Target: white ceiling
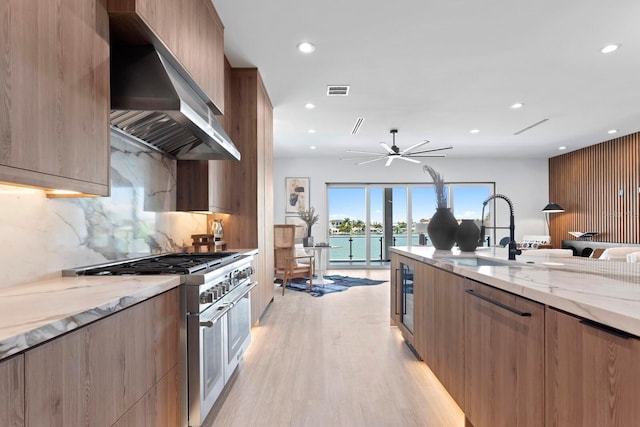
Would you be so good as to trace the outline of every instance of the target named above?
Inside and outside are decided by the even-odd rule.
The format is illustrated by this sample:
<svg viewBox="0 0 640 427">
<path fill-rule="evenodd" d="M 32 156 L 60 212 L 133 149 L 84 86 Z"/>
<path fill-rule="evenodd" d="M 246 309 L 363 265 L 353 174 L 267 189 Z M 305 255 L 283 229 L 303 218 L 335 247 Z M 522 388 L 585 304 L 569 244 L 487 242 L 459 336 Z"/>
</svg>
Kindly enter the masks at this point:
<svg viewBox="0 0 640 427">
<path fill-rule="evenodd" d="M 453 146 L 446 157 L 549 157 L 564 153 L 557 148 L 565 145 L 568 151 L 640 131 L 640 1 L 636 0 L 510 0 L 406 0 L 384 1 L 358 0 L 212 0 L 225 25 L 225 52 L 233 67 L 258 67 L 274 107 L 274 157 L 353 157 L 346 150 L 382 151 L 379 142 L 391 143 L 390 128 L 399 128 L 396 142 L 402 150 L 424 139 L 432 141 L 425 148 Z M 349 97 L 326 97 L 326 86 L 343 83 L 352 86 Z M 299 54 L 295 46 L 305 39 L 317 45 L 312 55 Z M 622 44 L 616 52 L 604 56 L 599 50 L 610 42 Z M 356 137 L 350 133 L 358 117 L 366 118 Z M 549 120 L 519 135 L 514 133 L 544 119 Z M 516 101 L 526 105 L 517 111 L 509 108 Z M 307 102 L 315 103 L 315 110 L 304 109 Z M 617 135 L 607 135 L 608 129 L 620 129 Z M 470 129 L 480 129 L 478 134 L 469 134 Z"/>
</svg>

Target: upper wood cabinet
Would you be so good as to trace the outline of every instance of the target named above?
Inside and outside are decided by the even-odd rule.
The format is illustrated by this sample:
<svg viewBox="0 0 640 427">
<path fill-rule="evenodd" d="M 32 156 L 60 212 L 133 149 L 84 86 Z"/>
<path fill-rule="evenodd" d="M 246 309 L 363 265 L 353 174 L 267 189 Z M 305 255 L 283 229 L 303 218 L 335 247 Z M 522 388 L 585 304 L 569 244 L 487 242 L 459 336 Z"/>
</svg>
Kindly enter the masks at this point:
<svg viewBox="0 0 640 427">
<path fill-rule="evenodd" d="M 210 0 L 108 0 L 108 7 L 111 23 L 111 37 L 114 44 L 131 44 L 152 43 L 161 51 L 166 50 L 178 61 L 213 104 L 221 115 L 224 111 L 224 27 Z"/>
<path fill-rule="evenodd" d="M 640 395 L 640 338 L 548 308 L 546 315 L 546 386 L 547 408 L 546 427 L 579 426 L 591 427 L 637 426 L 640 419 L 640 407 L 637 400 Z"/>
<path fill-rule="evenodd" d="M 0 426 L 11 427 L 20 427 L 24 426 L 24 355 L 19 355 L 0 362 Z"/>
<path fill-rule="evenodd" d="M 0 90 L 0 181 L 50 188 L 58 188 L 105 196 L 109 194 L 109 26 L 105 0 L 0 0 Z"/>
<path fill-rule="evenodd" d="M 251 298 L 252 310 L 252 324 L 256 323 L 274 296 L 273 279 L 273 164 L 273 108 L 264 84 L 257 69 L 253 68 L 234 68 L 230 70 L 229 87 L 229 104 L 227 110 L 228 120 L 223 121 L 223 126 L 241 153 L 241 161 L 216 162 L 216 167 L 226 167 L 226 190 L 229 194 L 232 214 L 225 223 L 225 240 L 230 248 L 259 248 L 259 253 L 255 259 L 256 277 L 259 284 L 252 292 Z"/>
<path fill-rule="evenodd" d="M 227 176 L 229 168 L 225 167 L 224 163 L 232 161 L 218 160 L 214 161 L 198 160 L 178 160 L 177 165 L 177 211 L 207 211 L 219 213 L 232 213 L 231 206 L 231 193 L 234 189 L 228 184 L 233 181 Z"/>
<path fill-rule="evenodd" d="M 544 426 L 544 321 L 545 309 L 543 305 L 495 288 L 465 278 L 464 313 L 465 337 L 465 389 L 464 406 L 467 419 L 475 427 L 528 427 Z"/>
</svg>

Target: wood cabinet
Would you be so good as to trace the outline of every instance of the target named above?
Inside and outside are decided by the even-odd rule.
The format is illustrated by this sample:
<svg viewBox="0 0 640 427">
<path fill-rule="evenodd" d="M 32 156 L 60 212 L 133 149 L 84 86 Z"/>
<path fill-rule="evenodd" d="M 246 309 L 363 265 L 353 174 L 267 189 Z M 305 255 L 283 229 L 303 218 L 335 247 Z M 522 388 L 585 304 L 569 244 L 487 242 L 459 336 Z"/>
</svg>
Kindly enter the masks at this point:
<svg viewBox="0 0 640 427">
<path fill-rule="evenodd" d="M 0 426 L 7 427 L 20 427 L 24 426 L 24 355 L 19 355 L 0 362 Z"/>
<path fill-rule="evenodd" d="M 423 270 L 420 275 L 423 279 L 424 297 L 416 308 L 416 328 L 415 347 L 433 372 L 459 406 L 464 410 L 465 359 L 464 324 L 464 294 L 465 278 L 429 265 L 420 263 L 418 268 Z"/>
<path fill-rule="evenodd" d="M 57 188 L 105 196 L 109 194 L 109 109 L 110 101 L 109 78 L 109 28 L 105 0 L 0 0 L 2 22 L 0 26 L 0 114 L 0 181 L 50 188 Z"/>
<path fill-rule="evenodd" d="M 257 287 L 252 291 L 251 299 L 252 309 L 252 324 L 256 324 L 269 303 L 273 300 L 274 294 L 273 211 L 273 119 L 272 106 L 258 70 L 254 68 L 230 68 L 229 97 L 231 101 L 227 108 L 228 119 L 223 122 L 225 129 L 243 156 L 240 162 L 225 162 L 221 166 L 219 161 L 217 166 L 226 168 L 225 175 L 228 179 L 225 190 L 229 192 L 232 214 L 225 223 L 225 240 L 229 248 L 259 248 L 259 253 L 255 259 Z"/>
<path fill-rule="evenodd" d="M 419 357 L 425 361 L 436 376 L 462 409 L 464 406 L 464 354 L 465 350 L 464 333 L 464 294 L 465 278 L 435 267 L 398 254 L 391 253 L 390 319 L 392 325 L 397 325 L 408 343 L 412 346 Z M 412 270 L 412 286 L 410 298 L 403 294 L 403 267 Z M 409 329 L 402 318 L 407 311 L 413 312 L 413 322 Z M 406 307 L 409 302 L 412 307 Z"/>
<path fill-rule="evenodd" d="M 176 398 L 172 395 L 178 387 L 180 382 L 179 375 L 179 368 L 176 366 L 166 375 L 115 424 L 114 427 L 174 427 L 179 426 L 179 407 L 175 405 L 166 405 L 165 402 L 170 402 Z"/>
<path fill-rule="evenodd" d="M 424 263 L 416 262 L 414 266 L 414 322 L 413 347 L 422 360 L 424 360 L 431 368 L 431 364 L 427 360 L 430 348 L 433 343 L 432 337 L 434 316 L 433 309 L 433 295 L 434 287 L 433 276 L 435 268 Z"/>
<path fill-rule="evenodd" d="M 206 211 L 220 213 L 231 213 L 231 194 L 234 189 L 230 186 L 231 178 L 227 176 L 229 169 L 223 165 L 230 160 L 177 160 L 177 211 Z"/>
<path fill-rule="evenodd" d="M 150 420 L 149 425 L 179 426 L 180 390 L 176 378 L 179 362 L 180 290 L 176 288 L 27 351 L 25 357 L 26 426 L 33 426 L 112 426 L 133 407 L 139 405 L 127 418 Z M 169 418 L 155 425 L 152 421 L 161 413 L 166 414 Z M 146 412 L 161 410 L 158 414 Z"/>
<path fill-rule="evenodd" d="M 475 427 L 525 426 L 538 427 L 544 425 L 544 305 L 465 278 L 464 313 L 465 335 L 465 388 L 464 407 L 467 420 Z"/>
<path fill-rule="evenodd" d="M 640 407 L 637 400 L 640 395 L 640 338 L 549 308 L 546 315 L 546 395 L 547 399 L 546 414 L 546 426 L 573 426 L 577 425 L 586 427 L 633 426 L 638 425 L 640 418 Z"/>
<path fill-rule="evenodd" d="M 185 69 L 189 76 L 212 102 L 213 106 L 221 115 L 224 111 L 224 27 L 210 0 L 107 0 L 111 24 L 111 36 L 114 44 L 129 44 L 152 43 L 161 52 L 170 54 Z"/>
</svg>

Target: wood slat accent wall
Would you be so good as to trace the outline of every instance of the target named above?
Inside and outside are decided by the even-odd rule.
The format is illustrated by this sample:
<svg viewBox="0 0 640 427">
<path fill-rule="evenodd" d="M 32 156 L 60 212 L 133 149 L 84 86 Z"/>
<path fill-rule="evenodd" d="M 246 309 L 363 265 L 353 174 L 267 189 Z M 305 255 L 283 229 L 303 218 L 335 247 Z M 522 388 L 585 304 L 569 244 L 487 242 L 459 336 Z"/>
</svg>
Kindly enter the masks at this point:
<svg viewBox="0 0 640 427">
<path fill-rule="evenodd" d="M 549 200 L 559 204 L 565 209 L 564 213 L 550 214 L 550 230 L 553 247 L 560 247 L 562 239 L 572 239 L 568 231 L 595 231 L 599 233 L 593 240 L 608 242 L 631 243 L 640 243 L 640 212 L 639 208 L 640 176 L 640 133 L 635 133 L 549 159 Z"/>
</svg>

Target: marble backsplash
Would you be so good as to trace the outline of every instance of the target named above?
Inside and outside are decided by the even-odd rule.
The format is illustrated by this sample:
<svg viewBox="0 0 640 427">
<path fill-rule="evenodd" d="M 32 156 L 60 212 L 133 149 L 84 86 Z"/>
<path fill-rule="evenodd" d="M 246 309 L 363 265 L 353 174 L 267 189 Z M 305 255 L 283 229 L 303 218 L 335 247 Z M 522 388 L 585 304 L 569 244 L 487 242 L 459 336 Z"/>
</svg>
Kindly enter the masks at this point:
<svg viewBox="0 0 640 427">
<path fill-rule="evenodd" d="M 117 133 L 111 133 L 111 196 L 102 198 L 70 198 L 48 199 L 43 191 L 0 185 L 0 287 L 60 276 L 62 269 L 155 253 L 182 251 L 191 245 L 191 234 L 206 233 L 207 215 L 175 212 L 176 194 L 176 162 L 143 145 L 136 143 Z"/>
</svg>

